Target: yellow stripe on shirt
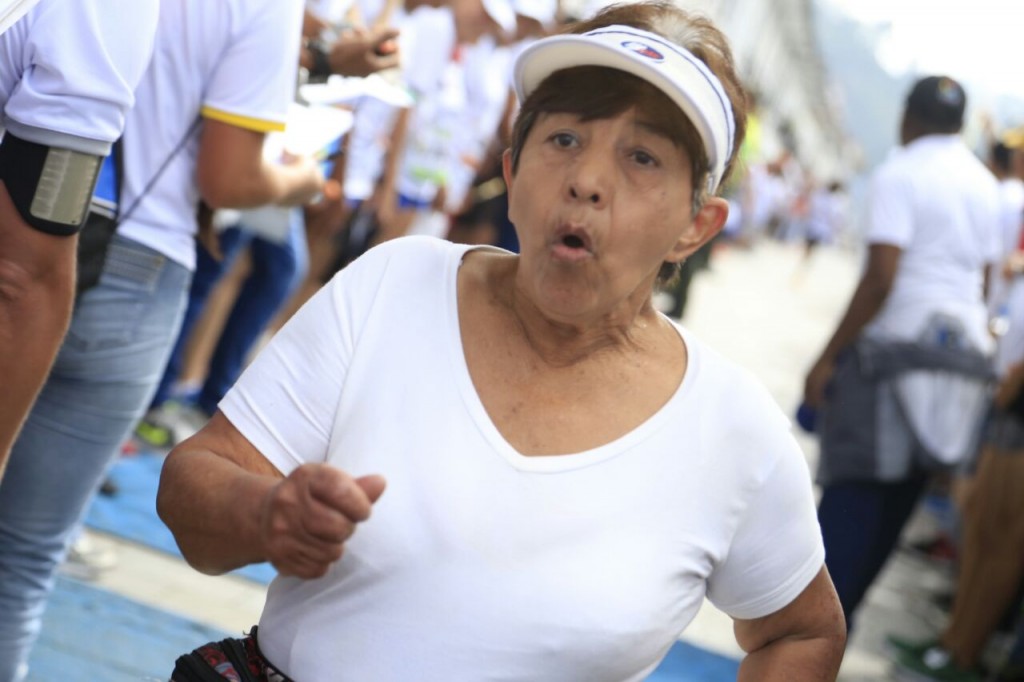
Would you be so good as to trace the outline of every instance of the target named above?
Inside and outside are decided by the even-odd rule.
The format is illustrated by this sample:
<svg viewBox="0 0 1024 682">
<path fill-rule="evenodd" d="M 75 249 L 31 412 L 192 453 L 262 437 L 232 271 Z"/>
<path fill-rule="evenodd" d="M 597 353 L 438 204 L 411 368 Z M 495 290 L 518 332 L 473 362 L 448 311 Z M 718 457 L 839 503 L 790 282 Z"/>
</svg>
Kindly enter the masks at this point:
<svg viewBox="0 0 1024 682">
<path fill-rule="evenodd" d="M 279 132 L 285 130 L 285 123 L 243 116 L 205 106 L 201 108 L 201 114 L 203 117 L 215 120 L 248 130 L 252 130 L 258 132 Z"/>
</svg>

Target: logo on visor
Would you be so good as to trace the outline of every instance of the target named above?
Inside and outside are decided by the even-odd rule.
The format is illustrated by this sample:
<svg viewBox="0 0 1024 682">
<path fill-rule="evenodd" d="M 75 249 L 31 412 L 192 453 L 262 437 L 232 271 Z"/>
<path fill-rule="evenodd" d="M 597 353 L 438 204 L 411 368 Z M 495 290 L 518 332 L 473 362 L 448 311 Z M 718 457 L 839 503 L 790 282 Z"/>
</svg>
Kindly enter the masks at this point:
<svg viewBox="0 0 1024 682">
<path fill-rule="evenodd" d="M 661 53 L 644 43 L 636 41 L 626 41 L 622 43 L 623 47 L 654 61 L 659 62 L 663 61 L 664 57 Z"/>
</svg>

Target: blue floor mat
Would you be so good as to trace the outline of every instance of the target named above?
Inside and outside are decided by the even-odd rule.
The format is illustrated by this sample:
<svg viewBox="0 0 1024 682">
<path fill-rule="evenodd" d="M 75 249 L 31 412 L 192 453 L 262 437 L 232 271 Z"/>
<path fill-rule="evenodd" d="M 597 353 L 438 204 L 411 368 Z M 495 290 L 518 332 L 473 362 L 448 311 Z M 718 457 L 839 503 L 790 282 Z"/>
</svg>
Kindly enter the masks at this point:
<svg viewBox="0 0 1024 682">
<path fill-rule="evenodd" d="M 168 680 L 177 657 L 209 641 L 223 639 L 227 634 L 163 611 L 144 606 L 124 597 L 83 583 L 61 578 L 49 602 L 40 638 L 32 653 L 28 682 L 138 682 L 142 680 Z"/>
<path fill-rule="evenodd" d="M 737 679 L 739 664 L 737 660 L 708 651 L 684 642 L 676 642 L 666 657 L 655 671 L 647 678 L 647 682 L 733 682 Z"/>
<path fill-rule="evenodd" d="M 204 643 L 241 633 L 225 633 L 160 610 L 145 606 L 105 590 L 72 580 L 61 578 L 50 600 L 40 639 L 32 655 L 28 682 L 115 682 L 168 681 L 176 658 Z M 679 641 L 675 644 L 659 668 L 648 678 L 648 682 L 730 682 L 736 679 L 738 662 Z"/>
<path fill-rule="evenodd" d="M 136 456 L 119 459 L 108 474 L 118 487 L 118 493 L 110 497 L 98 495 L 88 511 L 85 521 L 87 526 L 176 556 L 181 556 L 171 533 L 156 515 L 155 504 L 160 472 L 164 457 L 155 454 L 143 453 Z M 233 573 L 265 585 L 272 580 L 277 572 L 268 564 L 249 565 Z"/>
</svg>

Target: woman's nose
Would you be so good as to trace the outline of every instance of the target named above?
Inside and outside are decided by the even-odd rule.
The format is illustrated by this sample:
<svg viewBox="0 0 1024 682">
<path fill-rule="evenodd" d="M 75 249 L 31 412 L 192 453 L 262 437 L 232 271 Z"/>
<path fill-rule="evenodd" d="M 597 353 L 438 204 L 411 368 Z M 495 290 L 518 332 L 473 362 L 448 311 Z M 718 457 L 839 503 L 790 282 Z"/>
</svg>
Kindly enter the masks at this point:
<svg viewBox="0 0 1024 682">
<path fill-rule="evenodd" d="M 606 200 L 608 194 L 607 179 L 607 169 L 604 162 L 591 153 L 583 153 L 578 156 L 569 172 L 568 185 L 568 193 L 573 201 L 583 201 L 596 207 L 602 206 Z"/>
</svg>

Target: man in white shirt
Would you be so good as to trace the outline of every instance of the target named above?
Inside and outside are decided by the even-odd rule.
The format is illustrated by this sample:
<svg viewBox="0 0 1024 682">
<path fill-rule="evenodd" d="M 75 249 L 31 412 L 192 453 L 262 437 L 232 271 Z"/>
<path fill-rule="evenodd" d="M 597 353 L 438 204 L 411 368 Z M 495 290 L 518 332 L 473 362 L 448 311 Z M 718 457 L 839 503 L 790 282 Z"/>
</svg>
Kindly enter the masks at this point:
<svg viewBox="0 0 1024 682">
<path fill-rule="evenodd" d="M 951 78 L 934 76 L 919 80 L 908 96 L 901 127 L 902 146 L 874 173 L 869 201 L 867 239 L 869 250 L 866 268 L 842 321 L 805 380 L 805 401 L 811 408 L 822 407 L 820 481 L 824 487 L 819 512 L 829 566 L 849 624 L 857 607 L 892 550 L 932 471 L 952 468 L 971 451 L 985 401 L 992 346 L 983 291 L 988 271 L 999 255 L 998 188 L 991 174 L 963 143 L 959 135 L 967 100 L 963 88 Z"/>
<path fill-rule="evenodd" d="M 120 2 L 42 0 L 33 6 L 30 2 L 4 2 L 0 13 L 0 125 L 0 353 L 0 374 L 5 380 L 0 401 L 0 475 L 16 434 L 50 367 L 68 323 L 72 301 L 76 235 L 83 222 L 101 161 L 123 130 L 126 114 L 134 102 L 134 91 L 150 59 L 158 13 L 157 0 L 124 0 Z"/>
<path fill-rule="evenodd" d="M 147 406 L 181 323 L 196 257 L 197 209 L 200 199 L 213 208 L 247 208 L 265 204 L 302 205 L 323 189 L 323 175 L 312 158 L 276 161 L 263 158 L 266 133 L 284 130 L 288 107 L 294 96 L 303 6 L 300 0 L 184 0 L 161 3 L 154 56 L 137 89 L 138 104 L 130 111 L 123 133 L 121 190 L 116 193 L 118 223 L 98 283 L 78 295 L 70 326 L 50 373 L 13 446 L 6 475 L 0 485 L 0 680 L 6 682 L 23 680 L 30 649 L 39 631 L 41 616 L 59 564 L 83 514 L 111 461 Z"/>
</svg>

